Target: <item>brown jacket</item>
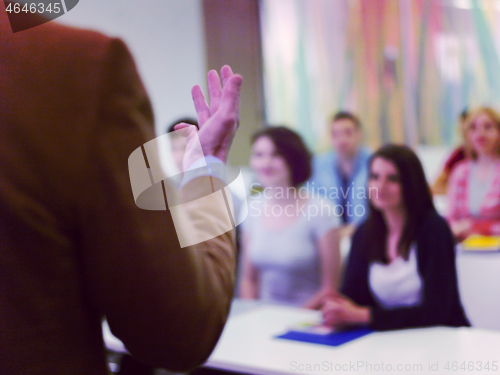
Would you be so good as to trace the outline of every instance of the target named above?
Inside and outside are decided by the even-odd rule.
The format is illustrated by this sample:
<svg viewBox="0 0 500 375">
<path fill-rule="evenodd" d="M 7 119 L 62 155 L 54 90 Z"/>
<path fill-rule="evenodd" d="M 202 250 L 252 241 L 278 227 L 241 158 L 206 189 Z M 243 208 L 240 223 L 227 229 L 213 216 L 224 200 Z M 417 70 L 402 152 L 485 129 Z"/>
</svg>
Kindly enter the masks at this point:
<svg viewBox="0 0 500 375">
<path fill-rule="evenodd" d="M 234 265 L 233 233 L 229 232 L 214 239 L 185 249 L 180 248 L 169 211 L 145 211 L 135 206 L 129 179 L 127 161 L 131 152 L 154 137 L 151 107 L 129 52 L 122 42 L 94 32 L 61 26 L 53 22 L 13 34 L 9 26 L 3 2 L 0 4 L 0 374 L 106 374 L 106 369 L 100 319 L 106 315 L 113 333 L 120 338 L 134 355 L 154 366 L 184 371 L 203 362 L 211 352 L 223 328 L 232 294 Z M 214 221 L 220 220 L 204 207 L 198 207 L 195 213 L 198 219 Z"/>
</svg>

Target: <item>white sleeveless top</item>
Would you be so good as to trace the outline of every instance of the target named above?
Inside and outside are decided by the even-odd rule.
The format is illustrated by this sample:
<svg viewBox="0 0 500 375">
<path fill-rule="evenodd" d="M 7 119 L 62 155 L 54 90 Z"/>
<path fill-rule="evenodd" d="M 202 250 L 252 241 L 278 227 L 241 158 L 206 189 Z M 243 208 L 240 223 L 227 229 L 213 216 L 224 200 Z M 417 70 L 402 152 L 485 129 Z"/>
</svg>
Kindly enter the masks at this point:
<svg viewBox="0 0 500 375">
<path fill-rule="evenodd" d="M 418 271 L 416 248 L 414 243 L 410 249 L 409 257 L 407 261 L 400 255 L 389 264 L 383 264 L 380 262 L 375 262 L 371 263 L 369 273 L 369 283 L 371 291 L 378 303 L 383 307 L 388 309 L 400 307 L 417 305 L 421 302 L 422 286 L 422 280 Z"/>
</svg>

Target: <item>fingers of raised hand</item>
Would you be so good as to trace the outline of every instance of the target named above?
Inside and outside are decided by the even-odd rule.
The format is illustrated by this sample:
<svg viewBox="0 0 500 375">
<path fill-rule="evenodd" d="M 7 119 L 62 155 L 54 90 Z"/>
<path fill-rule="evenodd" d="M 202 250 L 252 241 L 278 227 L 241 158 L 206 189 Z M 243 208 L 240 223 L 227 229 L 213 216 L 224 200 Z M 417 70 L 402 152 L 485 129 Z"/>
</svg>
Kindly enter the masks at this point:
<svg viewBox="0 0 500 375">
<path fill-rule="evenodd" d="M 241 87 L 243 79 L 239 74 L 234 74 L 228 78 L 226 83 L 222 91 L 222 96 L 220 104 L 220 111 L 226 116 L 230 117 L 234 117 L 234 121 L 238 119 L 239 107 L 239 100 Z"/>
<path fill-rule="evenodd" d="M 204 134 L 202 144 L 207 144 L 214 136 L 221 137 L 222 142 L 218 147 L 223 149 L 228 147 L 239 124 L 239 104 L 240 92 L 243 79 L 240 75 L 234 74 L 229 66 L 226 65 L 221 68 L 221 79 L 214 69 L 207 74 L 207 80 L 210 104 L 208 104 L 199 85 L 194 86 L 192 90 L 192 95 L 194 104 L 198 117 L 198 121 L 200 132 Z M 211 124 L 208 129 L 204 129 L 204 126 L 207 121 Z"/>
<path fill-rule="evenodd" d="M 207 81 L 209 96 L 209 107 L 210 115 L 212 115 L 216 112 L 219 107 L 221 99 L 222 93 L 222 89 L 220 80 L 219 76 L 215 70 L 210 70 L 207 75 Z"/>
<path fill-rule="evenodd" d="M 192 97 L 195 108 L 198 118 L 198 124 L 200 129 L 206 121 L 210 118 L 210 110 L 208 106 L 202 91 L 199 85 L 195 85 L 192 89 Z"/>
<path fill-rule="evenodd" d="M 227 81 L 233 74 L 231 67 L 227 65 L 224 65 L 221 69 L 221 76 L 223 87 L 226 85 Z"/>
</svg>

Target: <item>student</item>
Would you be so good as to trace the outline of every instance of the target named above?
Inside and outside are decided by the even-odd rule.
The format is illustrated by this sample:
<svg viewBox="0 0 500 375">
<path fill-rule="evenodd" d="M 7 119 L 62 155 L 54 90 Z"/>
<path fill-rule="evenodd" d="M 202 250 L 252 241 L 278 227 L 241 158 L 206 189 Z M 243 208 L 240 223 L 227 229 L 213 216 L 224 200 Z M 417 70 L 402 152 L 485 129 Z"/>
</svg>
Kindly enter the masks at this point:
<svg viewBox="0 0 500 375">
<path fill-rule="evenodd" d="M 310 154 L 299 135 L 284 127 L 269 127 L 254 135 L 250 164 L 264 190 L 250 201 L 248 218 L 243 222 L 242 233 L 243 242 L 242 275 L 240 286 L 240 294 L 243 299 L 260 299 L 268 302 L 294 305 L 309 308 L 319 308 L 325 296 L 336 291 L 338 282 L 340 261 L 339 256 L 339 220 L 333 212 L 333 205 L 327 200 L 322 200 L 309 196 L 305 189 L 300 190 L 300 186 L 309 178 L 311 171 Z"/>
<path fill-rule="evenodd" d="M 354 234 L 349 260 L 341 290 L 342 296 L 330 298 L 323 307 L 324 323 L 331 326 L 364 325 L 380 330 L 439 325 L 456 326 L 468 326 L 459 298 L 455 265 L 454 243 L 453 236 L 446 222 L 435 210 L 422 167 L 416 155 L 406 146 L 387 145 L 375 152 L 369 162 L 369 194 L 370 215 Z"/>
<path fill-rule="evenodd" d="M 336 207 L 341 207 L 343 228 L 341 236 L 349 236 L 353 233 L 355 226 L 360 224 L 366 217 L 367 211 L 367 199 L 364 193 L 367 181 L 367 162 L 371 153 L 362 146 L 362 132 L 360 120 L 350 112 L 340 111 L 333 116 L 330 123 L 330 138 L 332 146 L 332 150 L 324 154 L 316 156 L 313 161 L 313 175 L 310 182 L 315 192 L 326 192 L 327 197 L 332 200 Z"/>
<path fill-rule="evenodd" d="M 436 180 L 432 186 L 431 190 L 434 195 L 444 195 L 447 193 L 449 180 L 451 174 L 454 168 L 457 164 L 463 160 L 468 157 L 469 147 L 465 143 L 455 149 L 449 157 L 445 163 L 443 170 Z M 459 117 L 459 130 L 465 141 L 465 123 L 468 113 L 466 108 L 461 113 Z"/>
<path fill-rule="evenodd" d="M 465 137 L 470 147 L 471 158 L 463 161 L 456 166 L 450 178 L 448 197 L 449 212 L 448 217 L 452 231 L 459 240 L 463 240 L 469 235 L 475 233 L 489 235 L 500 234 L 500 116 L 494 109 L 487 107 L 481 107 L 472 112 L 467 119 L 465 126 Z"/>
</svg>

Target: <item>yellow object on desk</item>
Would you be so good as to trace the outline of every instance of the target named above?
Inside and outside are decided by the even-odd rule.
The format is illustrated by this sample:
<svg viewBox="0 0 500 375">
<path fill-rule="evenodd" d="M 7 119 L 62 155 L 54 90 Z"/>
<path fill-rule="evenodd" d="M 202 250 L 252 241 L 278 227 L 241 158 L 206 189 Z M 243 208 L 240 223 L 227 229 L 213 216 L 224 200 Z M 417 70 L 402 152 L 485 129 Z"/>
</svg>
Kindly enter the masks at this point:
<svg viewBox="0 0 500 375">
<path fill-rule="evenodd" d="M 500 250 L 500 236 L 491 236 L 475 235 L 471 235 L 463 241 L 462 246 L 463 250 L 470 251 L 496 251 Z"/>
</svg>

